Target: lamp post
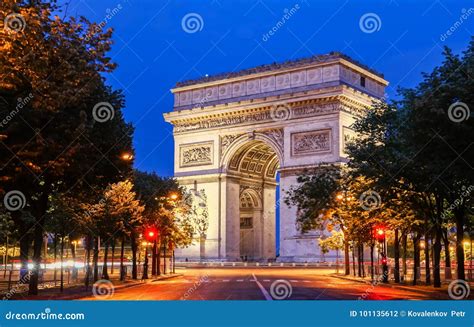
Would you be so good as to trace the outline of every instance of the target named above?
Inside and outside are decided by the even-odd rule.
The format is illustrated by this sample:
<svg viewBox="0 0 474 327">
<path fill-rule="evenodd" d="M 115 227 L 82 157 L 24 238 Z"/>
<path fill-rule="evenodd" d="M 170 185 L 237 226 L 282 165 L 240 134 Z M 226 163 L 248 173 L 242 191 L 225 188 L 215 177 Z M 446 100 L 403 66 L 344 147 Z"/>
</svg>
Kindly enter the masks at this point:
<svg viewBox="0 0 474 327">
<path fill-rule="evenodd" d="M 156 242 L 157 237 L 158 233 L 157 229 L 153 227 L 150 227 L 146 229 L 145 233 L 145 237 L 148 242 L 145 246 L 145 247 L 144 269 L 142 279 L 148 279 L 148 245 L 153 243 L 150 242 Z"/>
<path fill-rule="evenodd" d="M 382 243 L 382 250 L 380 254 L 381 256 L 383 277 L 382 281 L 385 283 L 388 283 L 388 268 L 387 251 L 386 232 L 384 227 L 380 226 L 375 229 L 375 235 L 378 240 Z"/>
</svg>

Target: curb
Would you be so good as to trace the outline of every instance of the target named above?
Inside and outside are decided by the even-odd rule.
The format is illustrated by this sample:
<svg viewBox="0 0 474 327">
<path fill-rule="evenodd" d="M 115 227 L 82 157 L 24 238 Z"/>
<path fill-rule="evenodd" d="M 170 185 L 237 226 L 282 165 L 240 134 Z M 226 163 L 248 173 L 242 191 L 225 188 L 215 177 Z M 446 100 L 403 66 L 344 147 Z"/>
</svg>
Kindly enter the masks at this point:
<svg viewBox="0 0 474 327">
<path fill-rule="evenodd" d="M 443 288 L 435 289 L 431 291 L 416 288 L 416 286 L 412 287 L 401 285 L 397 285 L 382 283 L 380 283 L 380 286 L 382 286 L 408 291 L 417 292 L 426 294 L 430 295 L 434 295 L 432 294 L 438 292 L 445 290 Z M 354 279 L 336 275 L 335 276 L 334 274 L 329 276 L 333 277 L 354 282 L 363 283 L 369 285 L 373 285 L 370 281 Z"/>
<path fill-rule="evenodd" d="M 155 282 L 165 280 L 172 279 L 177 277 L 181 277 L 185 275 L 181 273 L 176 273 L 178 274 L 175 274 L 167 276 L 162 276 L 157 278 L 151 279 L 152 280 L 148 282 Z"/>
</svg>

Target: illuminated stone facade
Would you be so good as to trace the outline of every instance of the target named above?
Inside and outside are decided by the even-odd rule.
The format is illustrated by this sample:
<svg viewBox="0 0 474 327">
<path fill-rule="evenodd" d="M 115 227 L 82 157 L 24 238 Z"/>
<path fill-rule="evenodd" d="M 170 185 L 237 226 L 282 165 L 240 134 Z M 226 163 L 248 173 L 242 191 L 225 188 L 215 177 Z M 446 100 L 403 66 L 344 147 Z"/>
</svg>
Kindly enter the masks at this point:
<svg viewBox="0 0 474 327">
<path fill-rule="evenodd" d="M 209 260 L 242 260 L 319 261 L 321 256 L 318 245 L 320 230 L 302 234 L 295 224 L 298 209 L 284 205 L 285 191 L 295 184 L 297 175 L 304 169 L 313 167 L 319 163 L 346 162 L 345 145 L 354 135 L 351 126 L 356 115 L 361 115 L 372 102 L 382 98 L 387 83 L 381 75 L 368 69 L 345 56 L 335 53 L 290 62 L 263 66 L 235 73 L 226 74 L 180 83 L 172 91 L 175 97 L 174 111 L 165 114 L 165 119 L 173 125 L 175 146 L 175 176 L 181 185 L 191 188 L 205 189 L 209 210 L 209 226 L 206 236 L 204 250 L 197 239 L 194 246 L 177 251 L 177 257 L 195 259 L 201 256 Z M 276 210 L 280 211 L 280 234 L 276 233 Z M 280 256 L 276 258 L 276 237 L 280 239 Z M 280 198 L 276 200 L 276 187 L 280 187 Z M 280 173 L 278 184 L 276 177 Z"/>
</svg>

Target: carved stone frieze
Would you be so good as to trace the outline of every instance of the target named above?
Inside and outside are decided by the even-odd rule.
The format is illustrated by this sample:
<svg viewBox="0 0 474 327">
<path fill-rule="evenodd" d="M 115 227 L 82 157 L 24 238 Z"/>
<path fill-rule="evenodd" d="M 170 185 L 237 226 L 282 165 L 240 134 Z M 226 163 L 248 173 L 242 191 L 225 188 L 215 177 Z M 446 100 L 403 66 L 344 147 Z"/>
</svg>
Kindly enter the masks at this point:
<svg viewBox="0 0 474 327">
<path fill-rule="evenodd" d="M 300 132 L 291 134 L 291 152 L 293 156 L 306 155 L 310 155 L 329 152 L 331 151 L 331 129 L 326 129 L 324 130 L 319 130 L 304 132 Z"/>
<path fill-rule="evenodd" d="M 194 166 L 209 165 L 213 163 L 213 142 L 202 142 L 204 143 L 185 144 L 181 145 L 179 149 L 180 157 L 180 167 L 189 167 Z"/>
<path fill-rule="evenodd" d="M 220 148 L 221 150 L 220 154 L 223 155 L 227 149 L 235 140 L 236 139 L 242 135 L 243 134 L 234 134 L 230 135 L 225 135 L 221 136 L 220 141 L 221 146 Z"/>
<path fill-rule="evenodd" d="M 251 184 L 241 184 L 239 194 L 242 195 L 242 193 L 246 190 L 250 189 L 255 191 L 258 195 L 260 197 L 261 197 L 262 191 L 263 189 L 261 185 Z"/>
<path fill-rule="evenodd" d="M 274 122 L 274 118 L 272 116 L 272 109 L 265 110 L 262 110 L 237 114 L 231 116 L 219 117 L 211 117 L 191 122 L 182 122 L 176 121 L 174 124 L 174 128 L 176 133 L 192 131 L 204 129 L 209 129 L 228 126 L 238 126 L 248 124 L 254 124 L 258 122 Z M 289 115 L 290 119 L 296 119 L 333 113 L 343 109 L 340 103 L 336 102 L 335 103 L 317 104 L 303 106 L 291 108 L 291 114 Z"/>
<path fill-rule="evenodd" d="M 261 132 L 273 140 L 279 146 L 281 151 L 283 152 L 284 146 L 284 135 L 283 128 L 279 128 L 277 129 L 271 129 L 265 130 Z"/>
</svg>

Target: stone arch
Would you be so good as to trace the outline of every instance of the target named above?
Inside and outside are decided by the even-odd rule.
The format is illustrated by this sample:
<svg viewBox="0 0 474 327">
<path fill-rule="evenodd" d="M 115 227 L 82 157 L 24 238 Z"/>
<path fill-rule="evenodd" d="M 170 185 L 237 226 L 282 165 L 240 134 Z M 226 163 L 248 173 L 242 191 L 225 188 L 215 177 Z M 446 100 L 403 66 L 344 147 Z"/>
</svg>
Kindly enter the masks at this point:
<svg viewBox="0 0 474 327">
<path fill-rule="evenodd" d="M 223 173 L 227 172 L 230 162 L 236 153 L 244 147 L 250 147 L 260 142 L 265 144 L 270 147 L 277 156 L 279 165 L 283 166 L 284 162 L 283 147 L 283 132 L 281 129 L 281 141 L 278 141 L 276 137 L 272 137 L 268 130 L 267 133 L 263 132 L 252 132 L 236 136 L 232 140 L 228 146 L 226 147 L 221 155 L 220 166 L 220 171 Z"/>
</svg>

